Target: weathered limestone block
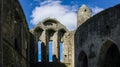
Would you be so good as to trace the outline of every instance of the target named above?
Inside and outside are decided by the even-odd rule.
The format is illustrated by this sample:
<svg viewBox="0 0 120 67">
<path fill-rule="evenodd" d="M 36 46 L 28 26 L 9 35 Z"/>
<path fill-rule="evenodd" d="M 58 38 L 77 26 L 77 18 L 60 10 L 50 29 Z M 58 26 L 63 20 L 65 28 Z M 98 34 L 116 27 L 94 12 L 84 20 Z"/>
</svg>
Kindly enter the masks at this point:
<svg viewBox="0 0 120 67">
<path fill-rule="evenodd" d="M 88 19 L 91 17 L 92 13 L 92 12 L 86 5 L 82 5 L 78 11 L 77 18 L 77 27 L 78 27 L 82 24 Z"/>
</svg>

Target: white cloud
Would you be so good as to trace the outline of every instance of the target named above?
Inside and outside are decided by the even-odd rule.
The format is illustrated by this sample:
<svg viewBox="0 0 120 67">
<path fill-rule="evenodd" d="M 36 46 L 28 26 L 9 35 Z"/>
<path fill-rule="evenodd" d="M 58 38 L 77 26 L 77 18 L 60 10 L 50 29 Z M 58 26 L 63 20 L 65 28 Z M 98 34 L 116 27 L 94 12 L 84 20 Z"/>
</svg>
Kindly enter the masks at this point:
<svg viewBox="0 0 120 67">
<path fill-rule="evenodd" d="M 76 28 L 77 20 L 77 13 L 75 12 L 77 8 L 75 6 L 61 5 L 61 1 L 57 0 L 59 1 L 47 0 L 46 1 L 40 2 L 40 5 L 36 7 L 35 8 L 32 12 L 31 19 L 32 17 L 31 22 L 34 26 L 35 25 L 41 21 L 42 21 L 46 18 L 50 17 L 51 18 L 55 18 L 68 28 L 70 30 L 74 30 Z"/>
<path fill-rule="evenodd" d="M 104 8 L 102 8 L 95 6 L 97 7 L 91 7 L 92 11 L 92 15 L 94 15 L 104 10 Z"/>
</svg>

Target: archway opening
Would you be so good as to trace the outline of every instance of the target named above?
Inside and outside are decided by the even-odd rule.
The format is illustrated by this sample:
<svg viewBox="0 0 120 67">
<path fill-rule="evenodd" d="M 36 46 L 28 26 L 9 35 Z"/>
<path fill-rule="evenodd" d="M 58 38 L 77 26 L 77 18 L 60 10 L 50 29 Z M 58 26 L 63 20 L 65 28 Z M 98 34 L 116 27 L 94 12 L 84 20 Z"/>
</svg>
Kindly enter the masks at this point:
<svg viewBox="0 0 120 67">
<path fill-rule="evenodd" d="M 53 41 L 49 41 L 49 62 L 53 62 L 53 56 L 52 51 Z"/>
<path fill-rule="evenodd" d="M 35 54 L 38 56 L 36 56 L 37 58 L 37 62 L 42 62 L 42 57 L 41 44 L 42 43 L 40 39 L 41 35 L 43 31 L 43 29 L 38 27 L 37 26 L 34 30 L 35 41 L 37 45 L 35 48 L 35 52 L 36 50 Z"/>
<path fill-rule="evenodd" d="M 88 67 L 88 62 L 87 55 L 82 51 L 81 51 L 78 58 L 79 62 L 79 66 L 77 67 Z"/>
<path fill-rule="evenodd" d="M 36 27 L 34 31 L 34 33 L 37 38 L 37 40 L 38 40 L 44 30 L 42 28 Z"/>
<path fill-rule="evenodd" d="M 116 44 L 112 43 L 111 41 L 107 41 L 104 45 L 103 43 L 102 49 L 101 47 L 99 62 L 100 62 L 99 66 L 100 64 L 100 67 L 120 67 L 120 55 L 118 47 L 117 48 Z"/>
<path fill-rule="evenodd" d="M 63 38 L 66 31 L 65 29 L 60 29 L 58 32 L 59 38 L 58 36 L 59 44 L 58 53 L 59 57 L 59 61 L 62 62 L 63 62 L 63 48 L 64 50 L 63 46 L 64 47 L 63 43 L 64 45 Z M 66 55 L 65 54 L 65 56 L 66 56 Z"/>
<path fill-rule="evenodd" d="M 103 66 L 101 67 L 120 67 L 120 56 L 119 51 L 116 45 L 114 44 L 112 44 L 108 49 L 106 54 L 105 57 L 104 61 L 103 62 Z"/>
<path fill-rule="evenodd" d="M 42 57 L 41 48 L 41 41 L 38 41 L 38 62 L 41 62 L 42 61 Z"/>
<path fill-rule="evenodd" d="M 49 57 L 48 60 L 49 58 L 49 62 L 53 62 L 53 51 L 54 41 L 53 37 L 54 39 L 54 35 L 56 31 L 53 29 L 47 29 L 47 40 L 48 44 L 47 47 L 48 52 L 47 53 L 47 57 Z"/>
<path fill-rule="evenodd" d="M 63 56 L 62 58 L 63 54 L 63 42 L 60 42 L 60 47 L 59 45 L 60 49 L 60 62 L 64 61 L 63 60 Z"/>
</svg>

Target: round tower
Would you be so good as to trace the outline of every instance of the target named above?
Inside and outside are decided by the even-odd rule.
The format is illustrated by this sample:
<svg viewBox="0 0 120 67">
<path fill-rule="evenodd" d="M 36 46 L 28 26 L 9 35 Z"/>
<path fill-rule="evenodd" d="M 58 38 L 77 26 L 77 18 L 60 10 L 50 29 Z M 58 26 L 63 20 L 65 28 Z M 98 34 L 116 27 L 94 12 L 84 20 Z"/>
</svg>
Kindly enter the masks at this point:
<svg viewBox="0 0 120 67">
<path fill-rule="evenodd" d="M 90 9 L 85 5 L 84 4 L 79 8 L 77 16 L 77 27 L 78 27 L 82 24 L 89 18 L 91 17 L 92 13 L 91 9 Z"/>
</svg>

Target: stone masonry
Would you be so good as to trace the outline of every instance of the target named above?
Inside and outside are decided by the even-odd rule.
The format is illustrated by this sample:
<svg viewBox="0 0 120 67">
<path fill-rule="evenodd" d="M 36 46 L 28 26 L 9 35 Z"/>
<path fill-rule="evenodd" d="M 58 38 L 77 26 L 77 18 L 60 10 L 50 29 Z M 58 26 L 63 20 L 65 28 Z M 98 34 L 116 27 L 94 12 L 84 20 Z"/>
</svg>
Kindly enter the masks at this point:
<svg viewBox="0 0 120 67">
<path fill-rule="evenodd" d="M 0 3 L 1 10 L 0 11 L 1 11 L 0 14 L 1 14 L 0 17 L 0 22 L 1 20 L 0 25 L 1 25 L 0 28 L 1 28 L 0 32 L 1 30 L 0 35 L 1 33 L 0 37 L 1 41 L 0 39 L 0 67 L 29 67 L 29 45 L 30 43 L 29 38 L 30 40 L 29 35 L 29 31 L 27 23 L 22 9 L 18 1 L 19 0 L 2 0 Z"/>
<path fill-rule="evenodd" d="M 75 33 L 75 37 L 74 41 L 76 42 L 74 42 L 75 48 L 75 67 L 120 67 L 120 4 L 118 5 L 117 5 L 113 7 L 107 9 L 101 12 L 87 20 L 87 21 L 80 26 L 78 28 Z"/>
<path fill-rule="evenodd" d="M 92 12 L 86 5 L 82 5 L 78 11 L 77 18 L 77 29 L 70 31 L 56 19 L 54 18 L 47 18 L 40 22 L 34 27 L 30 30 L 29 30 L 25 17 L 24 13 L 20 5 L 18 0 L 1 0 L 0 3 L 0 67 L 120 67 L 120 44 L 119 46 L 120 40 L 120 4 L 113 7 L 107 9 L 94 16 L 91 16 Z M 42 58 L 41 62 L 38 62 L 38 41 L 42 42 L 41 43 L 41 48 Z M 53 62 L 49 62 L 49 42 L 52 41 L 52 52 Z M 60 43 L 62 43 L 63 50 L 62 55 L 63 60 L 61 62 L 60 59 Z"/>
</svg>

